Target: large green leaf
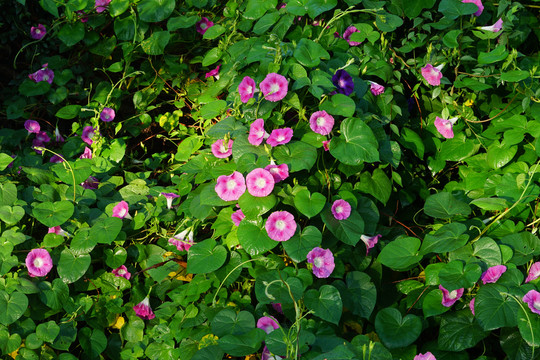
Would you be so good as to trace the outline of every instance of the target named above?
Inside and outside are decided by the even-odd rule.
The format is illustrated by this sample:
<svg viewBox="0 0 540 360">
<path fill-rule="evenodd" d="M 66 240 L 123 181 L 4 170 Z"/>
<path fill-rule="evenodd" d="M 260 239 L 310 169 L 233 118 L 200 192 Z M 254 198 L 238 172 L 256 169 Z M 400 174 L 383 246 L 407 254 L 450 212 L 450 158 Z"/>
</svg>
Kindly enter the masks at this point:
<svg viewBox="0 0 540 360">
<path fill-rule="evenodd" d="M 375 321 L 375 327 L 377 334 L 381 339 L 384 345 L 391 349 L 408 346 L 416 340 L 420 334 L 422 329 L 422 322 L 416 315 L 410 314 L 403 318 L 399 310 L 392 308 L 385 308 L 378 312 Z"/>
<path fill-rule="evenodd" d="M 69 219 L 70 219 L 74 212 L 74 205 L 69 201 L 65 201 L 53 202 L 49 202 L 41 203 L 35 206 L 32 211 L 33 216 L 40 222 L 44 225 L 48 227 L 52 227 L 59 226 L 63 224 Z"/>
<path fill-rule="evenodd" d="M 293 297 L 296 302 L 302 297 L 304 288 L 302 281 L 296 277 L 288 277 L 286 273 L 274 270 L 261 274 L 256 276 L 255 293 L 258 301 L 263 304 L 276 303 L 289 304 L 293 304 Z"/>
<path fill-rule="evenodd" d="M 441 321 L 438 340 L 439 348 L 443 350 L 456 352 L 471 348 L 477 344 L 481 340 L 486 337 L 489 333 L 484 331 L 483 330 L 474 319 L 474 317 L 468 308 L 465 310 L 450 314 L 443 317 Z"/>
<path fill-rule="evenodd" d="M 303 170 L 309 170 L 314 166 L 317 159 L 317 148 L 302 141 L 294 141 L 287 144 L 276 147 L 273 151 L 273 155 L 278 164 L 287 164 L 291 173 Z"/>
<path fill-rule="evenodd" d="M 540 316 L 537 314 L 531 312 L 524 303 L 520 303 L 520 307 L 518 311 L 518 326 L 520 333 L 529 346 L 536 347 L 540 347 Z"/>
<path fill-rule="evenodd" d="M 349 245 L 355 246 L 360 240 L 360 238 L 364 231 L 364 222 L 361 216 L 354 210 L 351 211 L 351 215 L 346 220 L 337 220 L 333 215 L 329 206 L 321 213 L 321 218 L 328 228 L 336 238 Z"/>
<path fill-rule="evenodd" d="M 470 3 L 463 3 L 459 0 L 442 0 L 439 5 L 438 11 L 448 18 L 453 19 L 457 18 L 459 16 L 472 14 L 478 11 L 478 6 L 474 4 Z"/>
<path fill-rule="evenodd" d="M 278 242 L 271 239 L 268 235 L 265 229 L 258 226 L 248 221 L 244 220 L 240 224 L 238 228 L 238 239 L 243 248 L 251 255 L 254 256 L 263 253 L 272 249 L 278 245 Z"/>
<path fill-rule="evenodd" d="M 247 191 L 239 198 L 238 203 L 243 212 L 246 217 L 254 219 L 258 219 L 262 215 L 266 213 L 271 210 L 275 206 L 277 202 L 277 198 L 274 194 L 270 194 L 264 197 L 254 197 Z"/>
<path fill-rule="evenodd" d="M 431 252 L 436 253 L 441 253 L 455 250 L 465 245 L 469 237 L 466 233 L 467 228 L 464 224 L 458 223 L 452 223 L 443 226 L 437 230 L 434 234 L 427 234 L 424 239 L 421 249 L 421 253 L 425 255 Z"/>
<path fill-rule="evenodd" d="M 11 206 L 3 205 L 5 206 L 0 206 L 0 219 L 5 223 L 8 225 L 13 225 L 17 223 L 24 217 L 25 213 L 24 209 L 20 206 Z"/>
<path fill-rule="evenodd" d="M 413 19 L 421 13 L 423 9 L 430 9 L 435 5 L 436 0 L 403 0 L 403 10 L 405 14 L 408 18 Z"/>
<path fill-rule="evenodd" d="M 254 328 L 255 328 L 255 319 L 251 313 L 247 311 L 241 311 L 238 313 L 232 309 L 226 308 L 219 312 L 212 320 L 211 325 L 212 333 L 220 338 L 229 334 L 234 335 L 238 335 L 246 333 Z"/>
<path fill-rule="evenodd" d="M 422 256 L 419 252 L 419 250 L 421 243 L 419 239 L 412 237 L 399 237 L 388 244 L 384 247 L 379 255 L 378 260 L 380 262 L 384 265 L 398 271 L 406 269 L 419 262 L 422 258 Z"/>
<path fill-rule="evenodd" d="M 85 34 L 85 28 L 83 22 L 76 22 L 74 23 L 68 23 L 63 25 L 60 29 L 58 33 L 58 37 L 66 46 L 70 47 L 76 44 L 84 38 Z"/>
<path fill-rule="evenodd" d="M 301 233 L 295 235 L 290 239 L 282 243 L 283 247 L 287 254 L 293 261 L 297 262 L 301 262 L 307 260 L 307 255 L 313 248 L 321 245 L 322 241 L 322 235 L 320 231 L 314 226 L 309 225 L 305 227 Z"/>
<path fill-rule="evenodd" d="M 164 54 L 165 47 L 168 45 L 171 36 L 168 31 L 156 31 L 147 39 L 141 42 L 141 47 L 146 54 L 151 55 L 160 55 Z"/>
<path fill-rule="evenodd" d="M 487 151 L 487 162 L 489 166 L 493 169 L 499 169 L 503 167 L 507 164 L 513 159 L 516 154 L 518 150 L 518 146 L 510 146 L 502 144 L 496 142 L 490 146 Z"/>
<path fill-rule="evenodd" d="M 478 258 L 485 262 L 489 266 L 493 266 L 502 264 L 502 255 L 501 250 L 499 246 L 493 239 L 486 237 L 482 237 L 476 241 L 473 245 L 473 255 Z"/>
<path fill-rule="evenodd" d="M 17 199 L 17 190 L 16 185 L 10 182 L 5 182 L 7 183 L 0 183 L 0 206 L 3 205 L 12 205 Z"/>
<path fill-rule="evenodd" d="M 478 321 L 484 330 L 493 330 L 502 327 L 514 327 L 518 325 L 518 320 L 517 322 L 519 305 L 508 293 L 508 289 L 506 287 L 496 284 L 488 284 L 480 287 L 475 300 L 475 313 Z"/>
<path fill-rule="evenodd" d="M 442 305 L 442 292 L 438 289 L 433 289 L 424 297 L 422 303 L 422 307 L 423 313 L 425 318 L 433 316 L 439 315 L 449 310 L 451 308 Z"/>
<path fill-rule="evenodd" d="M 75 161 L 69 161 L 70 168 L 67 164 L 63 163 L 55 164 L 51 168 L 61 181 L 69 185 L 73 185 L 74 177 L 76 185 L 80 184 L 86 180 L 93 173 L 92 166 L 92 160 L 88 159 L 78 159 Z"/>
<path fill-rule="evenodd" d="M 366 123 L 360 119 L 356 118 L 348 118 L 341 123 L 341 136 L 333 137 L 330 143 L 330 153 L 338 160 L 348 165 L 359 165 L 365 162 L 374 162 L 379 161 L 378 143 L 372 131 Z"/>
<path fill-rule="evenodd" d="M 466 216 L 471 213 L 471 209 L 469 205 L 464 202 L 457 199 L 450 193 L 446 192 L 439 192 L 428 197 L 425 203 L 424 207 L 424 211 L 426 215 L 436 218 L 451 218 L 455 216 Z"/>
<path fill-rule="evenodd" d="M 514 252 L 510 262 L 518 266 L 526 263 L 532 259 L 534 255 L 538 255 L 540 252 L 540 239 L 535 235 L 528 231 L 521 232 L 505 236 L 501 239 L 501 243 L 510 247 L 511 247 Z"/>
<path fill-rule="evenodd" d="M 330 99 L 330 101 L 327 101 L 320 105 L 320 109 L 325 111 L 332 115 L 336 115 L 340 116 L 351 117 L 353 116 L 356 109 L 356 105 L 354 101 L 350 97 L 343 94 L 334 94 Z"/>
<path fill-rule="evenodd" d="M 188 253 L 187 269 L 188 273 L 196 274 L 201 273 L 210 273 L 220 268 L 224 264 L 227 257 L 227 250 L 221 245 L 216 245 L 215 239 L 207 239 L 192 246 Z"/>
<path fill-rule="evenodd" d="M 462 288 L 472 287 L 477 282 L 481 275 L 482 271 L 479 265 L 475 263 L 470 263 L 464 266 L 463 262 L 459 260 L 454 260 L 444 265 L 444 267 L 440 270 L 438 275 L 442 286 L 449 291 L 451 291 Z"/>
<path fill-rule="evenodd" d="M 91 262 L 91 256 L 88 254 L 78 254 L 71 250 L 66 248 L 62 251 L 60 255 L 60 259 L 57 267 L 58 273 L 64 282 L 68 283 L 72 283 L 78 280 L 85 274 L 89 267 Z"/>
<path fill-rule="evenodd" d="M 304 189 L 299 191 L 294 198 L 294 204 L 298 211 L 305 215 L 309 218 L 311 218 L 318 214 L 323 209 L 326 202 L 326 198 L 321 194 L 317 192 L 311 194 L 308 189 Z"/>
<path fill-rule="evenodd" d="M 375 307 L 377 300 L 377 289 L 371 280 L 371 278 L 365 273 L 357 271 L 353 271 L 348 273 L 346 277 L 347 295 L 343 297 L 344 306 L 352 311 L 352 313 L 366 319 L 369 319 Z"/>
<path fill-rule="evenodd" d="M 330 57 L 329 53 L 319 44 L 313 41 L 306 38 L 301 38 L 296 47 L 294 51 L 294 56 L 298 62 L 302 65 L 310 68 L 318 66 L 320 63 L 320 59 L 329 59 Z"/>
<path fill-rule="evenodd" d="M 17 291 L 10 294 L 0 289 L 0 323 L 6 326 L 11 324 L 20 318 L 27 309 L 28 307 L 28 299 L 26 295 L 21 292 Z"/>
<path fill-rule="evenodd" d="M 98 243 L 111 244 L 116 238 L 120 232 L 122 228 L 122 219 L 115 217 L 110 217 L 99 221 L 90 229 L 89 238 L 93 241 Z"/>
<path fill-rule="evenodd" d="M 478 63 L 481 64 L 489 64 L 504 60 L 508 55 L 508 51 L 507 51 L 505 46 L 501 45 L 500 45 L 493 50 L 487 53 L 485 52 L 480 52 L 478 58 Z"/>
<path fill-rule="evenodd" d="M 277 0 L 249 0 L 247 3 L 245 12 L 243 13 L 243 17 L 250 20 L 257 20 L 261 18 L 267 11 L 271 9 L 275 9 L 277 5 Z"/>
<path fill-rule="evenodd" d="M 312 289 L 306 292 L 304 298 L 305 305 L 308 309 L 313 311 L 314 315 L 322 319 L 337 325 L 341 317 L 342 309 L 342 301 L 338 290 L 334 287 L 330 285 L 322 285 L 319 290 Z"/>
<path fill-rule="evenodd" d="M 260 329 L 256 328 L 245 334 L 239 335 L 226 335 L 218 340 L 221 349 L 222 349 L 230 355 L 232 356 L 243 357 L 247 355 L 251 354 L 257 351 L 261 346 L 261 344 L 265 337 L 266 333 Z"/>
<path fill-rule="evenodd" d="M 369 194 L 373 196 L 382 203 L 385 204 L 387 203 L 390 197 L 392 190 L 392 183 L 386 175 L 383 170 L 376 168 L 371 175 L 369 172 L 363 172 L 360 178 L 360 181 L 355 184 L 355 189 L 356 189 L 364 193 Z"/>
<path fill-rule="evenodd" d="M 143 0 L 137 4 L 137 8 L 138 14 L 139 12 L 140 19 L 146 22 L 159 22 L 168 18 L 172 13 L 174 9 L 176 4 L 175 0 Z"/>
</svg>

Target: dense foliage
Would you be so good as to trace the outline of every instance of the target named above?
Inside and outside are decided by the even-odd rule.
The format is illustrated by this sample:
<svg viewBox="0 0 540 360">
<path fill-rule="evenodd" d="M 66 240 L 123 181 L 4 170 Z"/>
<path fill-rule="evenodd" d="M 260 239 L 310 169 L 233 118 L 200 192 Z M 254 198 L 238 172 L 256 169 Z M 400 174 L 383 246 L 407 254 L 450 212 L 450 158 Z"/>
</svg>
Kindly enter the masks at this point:
<svg viewBox="0 0 540 360">
<path fill-rule="evenodd" d="M 220 2 L 216 0 L 18 0 L 2 9 L 2 123 L 0 142 L 0 354 L 16 359 L 219 359 L 223 358 L 304 359 L 537 359 L 540 353 L 539 237 L 540 74 L 538 1 L 430 0 L 257 0 Z"/>
</svg>

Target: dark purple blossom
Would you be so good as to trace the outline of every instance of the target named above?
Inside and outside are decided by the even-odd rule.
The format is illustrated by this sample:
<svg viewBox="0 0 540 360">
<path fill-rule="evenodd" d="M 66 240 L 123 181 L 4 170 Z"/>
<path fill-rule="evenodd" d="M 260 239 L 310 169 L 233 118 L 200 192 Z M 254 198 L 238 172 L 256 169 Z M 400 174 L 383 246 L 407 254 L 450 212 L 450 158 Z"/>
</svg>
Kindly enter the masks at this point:
<svg viewBox="0 0 540 360">
<path fill-rule="evenodd" d="M 332 78 L 332 83 L 336 86 L 337 90 L 336 91 L 347 96 L 351 95 L 354 89 L 354 83 L 352 77 L 344 70 L 341 69 L 336 71 Z"/>
</svg>

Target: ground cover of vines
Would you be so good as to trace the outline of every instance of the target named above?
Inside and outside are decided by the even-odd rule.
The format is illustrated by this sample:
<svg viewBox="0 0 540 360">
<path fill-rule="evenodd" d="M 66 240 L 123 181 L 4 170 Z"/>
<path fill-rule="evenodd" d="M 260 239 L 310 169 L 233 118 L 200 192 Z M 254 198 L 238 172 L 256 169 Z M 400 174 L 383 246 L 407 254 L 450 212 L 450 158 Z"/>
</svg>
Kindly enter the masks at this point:
<svg viewBox="0 0 540 360">
<path fill-rule="evenodd" d="M 185 0 L 17 0 L 1 6 L 0 161 L 0 355 L 7 359 L 213 359 L 532 360 L 540 358 L 540 157 L 540 1 L 470 0 Z"/>
</svg>

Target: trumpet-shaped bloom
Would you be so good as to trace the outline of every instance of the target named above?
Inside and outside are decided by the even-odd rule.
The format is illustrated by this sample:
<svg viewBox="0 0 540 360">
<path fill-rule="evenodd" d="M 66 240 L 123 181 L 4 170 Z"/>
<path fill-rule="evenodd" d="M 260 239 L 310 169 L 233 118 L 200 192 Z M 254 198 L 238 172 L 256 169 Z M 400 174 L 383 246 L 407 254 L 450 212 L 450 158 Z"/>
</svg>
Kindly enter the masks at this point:
<svg viewBox="0 0 540 360">
<path fill-rule="evenodd" d="M 361 45 L 361 42 L 358 42 L 350 40 L 351 35 L 356 32 L 361 32 L 356 27 L 351 25 L 344 31 L 343 35 L 343 39 L 345 39 L 351 47 L 352 46 L 356 46 Z"/>
<path fill-rule="evenodd" d="M 381 95 L 385 91 L 385 87 L 375 82 L 370 81 L 370 89 L 371 93 L 375 96 Z"/>
<path fill-rule="evenodd" d="M 36 134 L 40 132 L 40 126 L 38 122 L 34 120 L 26 120 L 24 124 L 25 129 L 27 130 L 30 135 L 30 133 L 34 133 Z"/>
<path fill-rule="evenodd" d="M 167 206 L 168 209 L 171 209 L 173 200 L 181 196 L 174 193 L 169 193 L 161 192 L 160 195 L 162 195 L 166 198 Z"/>
<path fill-rule="evenodd" d="M 218 78 L 219 71 L 221 66 L 221 64 L 214 69 L 210 71 L 205 74 L 205 78 L 211 77 L 212 76 L 216 76 L 214 77 Z"/>
<path fill-rule="evenodd" d="M 536 262 L 530 267 L 528 275 L 525 281 L 525 283 L 535 280 L 540 277 L 540 262 Z"/>
<path fill-rule="evenodd" d="M 260 168 L 256 168 L 249 173 L 246 177 L 246 183 L 248 192 L 253 196 L 258 197 L 264 197 L 270 194 L 274 188 L 275 182 L 274 178 L 270 172 L 264 169 Z"/>
<path fill-rule="evenodd" d="M 271 214 L 266 221 L 265 228 L 269 237 L 276 241 L 286 241 L 290 239 L 294 234 L 296 230 L 297 225 L 292 214 L 286 211 L 276 211 Z"/>
<path fill-rule="evenodd" d="M 293 134 L 293 130 L 290 128 L 285 128 L 281 129 L 277 129 L 273 130 L 267 140 L 267 143 L 273 147 L 280 145 L 287 144 L 292 138 Z"/>
<path fill-rule="evenodd" d="M 334 125 L 334 118 L 325 111 L 323 110 L 319 111 L 313 113 L 310 118 L 310 127 L 314 132 L 322 135 L 326 135 L 330 134 Z"/>
<path fill-rule="evenodd" d="M 463 288 L 455 290 L 454 290 L 450 292 L 447 290 L 441 285 L 439 285 L 439 289 L 442 291 L 443 297 L 442 301 L 442 305 L 446 307 L 451 307 L 463 294 L 464 290 Z"/>
<path fill-rule="evenodd" d="M 64 236 L 69 236 L 70 234 L 62 229 L 60 226 L 55 226 L 57 227 L 52 227 L 48 229 L 48 233 L 53 233 L 57 235 Z"/>
<path fill-rule="evenodd" d="M 89 145 L 93 144 L 93 140 L 92 140 L 96 133 L 96 130 L 91 126 L 85 126 L 83 129 L 81 137 L 82 140 Z"/>
<path fill-rule="evenodd" d="M 144 320 L 150 320 L 155 318 L 155 315 L 151 309 L 148 297 L 145 298 L 145 299 L 135 306 L 133 308 L 137 316 Z"/>
<path fill-rule="evenodd" d="M 40 277 L 45 276 L 49 273 L 52 268 L 53 264 L 52 259 L 49 253 L 46 249 L 32 249 L 28 254 L 25 261 L 28 271 L 30 277 Z"/>
<path fill-rule="evenodd" d="M 59 130 L 57 126 L 55 129 L 55 133 L 56 141 L 57 143 L 61 143 L 65 141 L 61 134 Z"/>
<path fill-rule="evenodd" d="M 507 269 L 508 268 L 504 265 L 497 265 L 489 268 L 481 275 L 481 279 L 483 283 L 484 284 L 491 283 L 495 283 Z"/>
<path fill-rule="evenodd" d="M 89 189 L 93 190 L 98 188 L 99 184 L 99 182 L 97 178 L 93 176 L 89 176 L 89 178 L 82 183 L 80 185 L 85 189 Z"/>
<path fill-rule="evenodd" d="M 382 236 L 383 235 L 379 234 L 372 237 L 370 237 L 365 235 L 361 235 L 361 240 L 365 243 L 366 247 L 366 255 L 367 255 L 370 249 L 374 247 Z"/>
<path fill-rule="evenodd" d="M 275 330 L 279 328 L 279 324 L 278 323 L 274 318 L 266 316 L 260 318 L 257 322 L 257 328 L 264 330 L 267 334 L 268 334 Z"/>
<path fill-rule="evenodd" d="M 219 139 L 211 145 L 211 150 L 214 156 L 218 158 L 225 158 L 229 157 L 232 153 L 232 148 L 234 141 L 230 139 L 229 139 L 227 143 L 225 144 L 223 139 Z"/>
<path fill-rule="evenodd" d="M 233 222 L 236 226 L 239 226 L 241 221 L 245 218 L 245 216 L 241 209 L 240 209 L 236 211 L 231 215 L 231 218 Z"/>
<path fill-rule="evenodd" d="M 128 280 L 131 278 L 131 274 L 127 269 L 125 265 L 121 265 L 121 266 L 111 271 L 117 277 L 122 277 Z"/>
<path fill-rule="evenodd" d="M 254 97 L 254 95 L 256 88 L 256 84 L 254 80 L 250 77 L 249 76 L 245 76 L 239 85 L 238 90 L 241 98 L 241 102 L 243 103 L 247 103 L 250 99 Z"/>
<path fill-rule="evenodd" d="M 474 13 L 475 16 L 480 16 L 482 13 L 484 9 L 484 5 L 482 4 L 481 0 L 462 0 L 462 3 L 472 3 L 476 5 L 477 5 L 478 9 L 479 10 Z"/>
<path fill-rule="evenodd" d="M 129 205 L 126 201 L 122 201 L 115 205 L 113 209 L 112 216 L 115 217 L 122 219 L 126 218 L 131 219 L 131 217 L 129 214 Z"/>
<path fill-rule="evenodd" d="M 428 83 L 429 84 L 433 86 L 438 86 L 440 85 L 440 81 L 442 78 L 442 73 L 441 71 L 444 65 L 444 64 L 438 65 L 440 66 L 434 67 L 428 63 L 425 67 L 421 68 L 421 73 L 424 78 Z"/>
<path fill-rule="evenodd" d="M 341 69 L 336 71 L 332 78 L 332 83 L 337 87 L 336 91 L 347 96 L 351 95 L 354 89 L 354 83 L 352 77 L 344 70 Z"/>
<path fill-rule="evenodd" d="M 494 25 L 488 26 L 480 27 L 480 29 L 493 32 L 496 33 L 502 30 L 503 22 L 502 18 L 500 18 Z"/>
<path fill-rule="evenodd" d="M 260 88 L 265 97 L 265 99 L 269 101 L 274 102 L 281 100 L 287 95 L 288 89 L 288 80 L 283 76 L 279 74 L 275 73 L 269 73 L 265 78 L 260 84 Z"/>
<path fill-rule="evenodd" d="M 188 251 L 193 244 L 194 242 L 194 236 L 193 231 L 189 229 L 186 229 L 181 232 L 173 237 L 174 238 L 169 238 L 168 242 L 173 245 L 175 245 L 178 251 Z"/>
<path fill-rule="evenodd" d="M 200 33 L 202 35 L 211 27 L 215 24 L 206 17 L 202 17 L 202 19 L 196 23 L 196 31 Z"/>
<path fill-rule="evenodd" d="M 109 122 L 114 120 L 115 116 L 115 112 L 114 109 L 106 107 L 101 111 L 100 115 L 100 119 L 105 122 Z"/>
<path fill-rule="evenodd" d="M 41 69 L 33 73 L 28 75 L 28 77 L 32 80 L 37 83 L 42 81 L 46 81 L 50 84 L 52 84 L 54 77 L 54 73 L 52 70 L 47 68 L 48 64 L 43 64 Z"/>
<path fill-rule="evenodd" d="M 454 137 L 453 129 L 453 125 L 454 125 L 458 118 L 456 117 L 449 119 L 444 119 L 437 117 L 434 123 L 434 124 L 439 133 L 444 137 L 448 139 L 450 139 Z"/>
<path fill-rule="evenodd" d="M 277 183 L 284 180 L 289 177 L 289 169 L 287 164 L 281 164 L 279 165 L 271 164 L 267 166 L 264 169 L 270 172 L 274 179 L 275 183 Z"/>
<path fill-rule="evenodd" d="M 260 119 L 256 119 L 250 126 L 250 132 L 249 130 L 248 140 L 251 145 L 257 146 L 261 144 L 264 138 L 268 138 L 269 134 L 264 130 L 264 121 L 261 117 Z"/>
<path fill-rule="evenodd" d="M 413 360 L 436 360 L 435 356 L 430 352 L 426 352 L 425 354 L 419 353 L 419 354 L 415 356 Z"/>
<path fill-rule="evenodd" d="M 319 278 L 328 278 L 331 274 L 335 268 L 334 257 L 330 249 L 323 249 L 319 247 L 314 247 L 307 255 L 307 262 L 313 264 L 313 268 L 312 270 L 314 275 Z"/>
<path fill-rule="evenodd" d="M 324 140 L 326 141 L 322 141 L 323 147 L 325 151 L 329 151 L 329 145 L 331 140 Z"/>
<path fill-rule="evenodd" d="M 331 211 L 336 220 L 344 220 L 346 219 L 350 216 L 351 212 L 351 206 L 347 201 L 340 199 L 334 202 L 331 208 Z"/>
<path fill-rule="evenodd" d="M 217 194 L 222 200 L 227 201 L 235 201 L 239 199 L 241 195 L 245 192 L 246 188 L 246 184 L 245 180 L 243 176 L 240 172 L 235 171 L 230 175 L 222 175 L 218 177 L 216 187 L 215 185 L 215 190 Z"/>
<path fill-rule="evenodd" d="M 97 13 L 101 13 L 105 11 L 108 7 L 111 1 L 112 0 L 95 0 L 95 8 Z"/>
<path fill-rule="evenodd" d="M 474 306 L 475 302 L 475 298 L 472 298 L 470 302 L 469 303 L 469 307 L 474 317 L 475 313 Z"/>
<path fill-rule="evenodd" d="M 540 292 L 539 292 L 535 290 L 530 290 L 529 292 L 524 295 L 523 300 L 526 304 L 527 303 L 531 311 L 537 314 L 540 314 Z"/>
<path fill-rule="evenodd" d="M 36 27 L 31 27 L 30 33 L 32 38 L 36 40 L 40 40 L 41 39 L 45 36 L 47 32 L 45 26 L 42 24 L 38 24 L 38 26 Z"/>
<path fill-rule="evenodd" d="M 80 157 L 80 159 L 92 159 L 92 150 L 90 148 L 86 147 L 85 148 L 83 153 Z"/>
</svg>

